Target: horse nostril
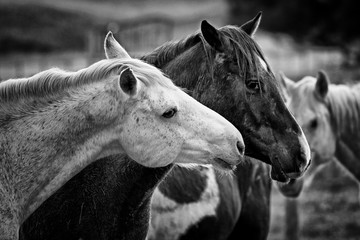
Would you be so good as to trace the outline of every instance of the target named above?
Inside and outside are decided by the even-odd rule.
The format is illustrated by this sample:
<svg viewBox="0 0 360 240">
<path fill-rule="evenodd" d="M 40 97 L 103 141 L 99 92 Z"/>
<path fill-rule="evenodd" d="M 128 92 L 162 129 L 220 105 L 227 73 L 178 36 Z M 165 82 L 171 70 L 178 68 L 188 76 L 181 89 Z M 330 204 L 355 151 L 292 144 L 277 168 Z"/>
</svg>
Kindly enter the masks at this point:
<svg viewBox="0 0 360 240">
<path fill-rule="evenodd" d="M 298 160 L 298 167 L 301 173 L 302 172 L 303 172 L 307 170 L 310 165 L 311 161 L 311 159 L 308 161 L 307 157 L 305 153 L 301 152 L 299 157 Z"/>
<path fill-rule="evenodd" d="M 305 168 L 305 170 L 303 171 L 305 171 L 310 167 L 312 159 L 310 159 L 309 162 Z"/>
<path fill-rule="evenodd" d="M 237 141 L 237 147 L 239 151 L 240 155 L 244 155 L 245 151 L 245 147 L 243 143 L 239 141 Z"/>
</svg>

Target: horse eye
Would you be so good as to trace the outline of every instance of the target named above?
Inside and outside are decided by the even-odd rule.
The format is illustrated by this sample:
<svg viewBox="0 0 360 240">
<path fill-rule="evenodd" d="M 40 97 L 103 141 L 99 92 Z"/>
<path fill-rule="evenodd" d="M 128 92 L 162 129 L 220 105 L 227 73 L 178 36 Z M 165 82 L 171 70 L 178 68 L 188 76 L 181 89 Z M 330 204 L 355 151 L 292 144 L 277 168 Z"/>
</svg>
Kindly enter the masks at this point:
<svg viewBox="0 0 360 240">
<path fill-rule="evenodd" d="M 251 90 L 257 91 L 261 90 L 260 89 L 259 81 L 257 80 L 251 80 L 246 83 L 246 87 Z"/>
<path fill-rule="evenodd" d="M 313 129 L 317 128 L 318 124 L 317 119 L 312 119 L 314 120 L 311 120 L 310 124 L 310 128 Z"/>
<path fill-rule="evenodd" d="M 166 118 L 171 118 L 176 114 L 177 110 L 176 108 L 172 108 L 168 110 L 163 113 L 162 116 Z"/>
</svg>

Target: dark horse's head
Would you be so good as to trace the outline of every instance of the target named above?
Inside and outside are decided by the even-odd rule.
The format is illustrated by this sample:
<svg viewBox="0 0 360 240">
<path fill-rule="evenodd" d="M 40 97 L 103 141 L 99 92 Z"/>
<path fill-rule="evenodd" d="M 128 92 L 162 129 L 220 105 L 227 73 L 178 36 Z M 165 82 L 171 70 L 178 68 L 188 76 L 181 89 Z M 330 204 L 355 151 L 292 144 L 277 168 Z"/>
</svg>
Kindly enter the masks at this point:
<svg viewBox="0 0 360 240">
<path fill-rule="evenodd" d="M 232 26 L 227 26 L 217 29 L 205 21 L 201 22 L 201 31 L 179 41 L 166 43 L 149 54 L 145 55 L 142 59 L 160 68 L 173 79 L 176 84 L 191 91 L 193 97 L 222 115 L 239 129 L 243 135 L 246 147 L 246 155 L 255 158 L 272 165 L 271 175 L 273 179 L 284 182 L 302 175 L 310 163 L 310 150 L 303 132 L 283 102 L 279 83 L 266 61 L 260 48 L 252 38 L 258 27 L 261 17 L 261 12 L 256 17 L 240 27 Z M 121 47 L 110 33 L 105 42 L 105 49 L 107 57 L 123 57 Z"/>
</svg>

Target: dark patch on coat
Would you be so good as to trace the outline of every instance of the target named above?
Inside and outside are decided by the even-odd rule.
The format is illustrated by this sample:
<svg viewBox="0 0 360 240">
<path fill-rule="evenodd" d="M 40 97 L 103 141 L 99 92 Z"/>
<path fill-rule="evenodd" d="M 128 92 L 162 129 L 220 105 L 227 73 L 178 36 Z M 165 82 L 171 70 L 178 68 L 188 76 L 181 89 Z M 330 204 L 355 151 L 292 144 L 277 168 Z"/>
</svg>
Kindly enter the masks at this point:
<svg viewBox="0 0 360 240">
<path fill-rule="evenodd" d="M 66 240 L 91 239 L 97 240 L 102 239 L 124 239 L 128 240 L 137 239 L 144 239 L 147 233 L 149 218 L 150 201 L 152 193 L 159 182 L 166 173 L 170 170 L 172 166 L 168 166 L 163 168 L 146 168 L 129 159 L 122 163 L 115 157 L 97 161 L 86 168 L 69 181 L 52 196 L 46 201 L 25 221 L 20 230 L 20 239 L 35 240 L 46 239 L 59 240 L 68 239 Z"/>
<path fill-rule="evenodd" d="M 240 216 L 228 240 L 234 240 L 243 239 L 246 235 L 246 239 L 257 240 L 265 240 L 267 239 L 270 227 L 270 203 L 272 183 L 270 176 L 270 167 L 260 162 L 251 162 L 248 166 L 254 170 L 255 175 L 249 176 L 237 174 L 240 183 L 248 181 L 248 184 L 241 184 L 241 190 L 242 207 Z M 251 170 L 246 172 L 251 173 Z"/>
<path fill-rule="evenodd" d="M 210 170 L 207 168 L 200 166 L 193 168 L 185 168 L 176 166 L 173 169 L 165 179 L 170 179 L 167 181 L 163 181 L 159 186 L 159 191 L 167 197 L 175 201 L 180 204 L 185 204 L 195 202 L 197 202 L 206 188 L 207 183 L 207 179 L 206 172 Z"/>
<path fill-rule="evenodd" d="M 192 240 L 199 239 L 199 240 L 203 239 L 210 240 L 214 240 L 219 239 L 218 236 L 219 231 L 218 224 L 217 226 L 218 221 L 216 216 L 207 216 L 209 217 L 204 217 L 199 223 L 190 227 L 186 233 L 179 238 L 179 240 Z M 208 231 L 199 231 L 199 229 L 204 229 L 205 227 Z"/>
<path fill-rule="evenodd" d="M 234 176 L 225 176 L 216 172 L 216 180 L 219 187 L 220 197 L 220 202 L 216 210 L 216 216 L 211 216 L 205 217 L 188 229 L 179 239 L 193 239 L 236 240 L 240 239 L 263 240 L 267 239 L 270 225 L 270 199 L 272 183 L 270 178 L 269 165 L 246 158 L 245 163 L 237 167 Z M 175 181 L 172 176 L 168 176 L 165 181 Z M 198 172 L 194 172 L 191 174 L 198 174 Z"/>
</svg>

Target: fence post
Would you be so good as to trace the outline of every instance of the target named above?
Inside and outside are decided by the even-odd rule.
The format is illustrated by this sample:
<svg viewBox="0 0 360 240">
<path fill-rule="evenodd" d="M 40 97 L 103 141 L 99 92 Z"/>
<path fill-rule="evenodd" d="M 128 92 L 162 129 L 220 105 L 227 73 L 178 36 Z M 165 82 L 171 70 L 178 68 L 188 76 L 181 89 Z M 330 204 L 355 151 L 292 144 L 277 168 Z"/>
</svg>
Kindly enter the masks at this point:
<svg viewBox="0 0 360 240">
<path fill-rule="evenodd" d="M 285 198 L 285 234 L 284 239 L 287 240 L 299 240 L 299 235 L 300 233 L 299 228 L 299 224 L 298 203 L 298 199 L 296 198 Z"/>
</svg>

